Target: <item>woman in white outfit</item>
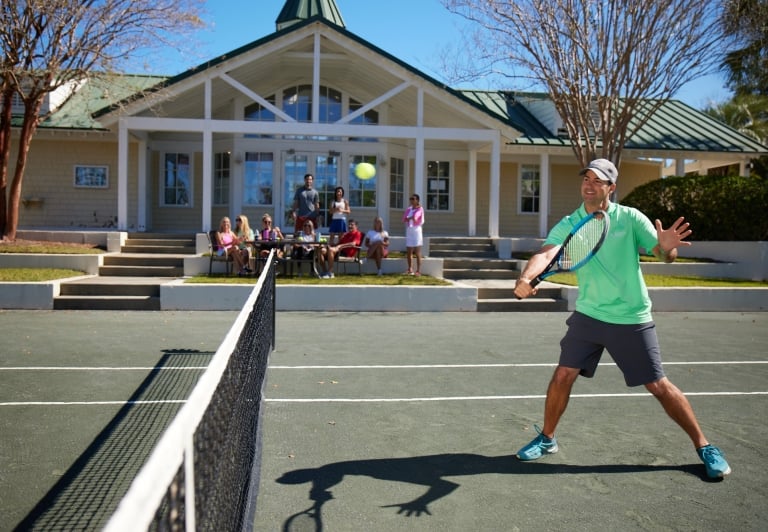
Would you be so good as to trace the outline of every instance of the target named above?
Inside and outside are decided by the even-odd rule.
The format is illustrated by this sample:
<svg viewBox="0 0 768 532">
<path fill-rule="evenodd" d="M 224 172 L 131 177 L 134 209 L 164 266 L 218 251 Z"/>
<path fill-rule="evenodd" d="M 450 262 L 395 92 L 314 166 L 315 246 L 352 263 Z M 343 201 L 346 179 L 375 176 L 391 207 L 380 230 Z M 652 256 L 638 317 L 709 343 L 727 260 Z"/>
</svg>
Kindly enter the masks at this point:
<svg viewBox="0 0 768 532">
<path fill-rule="evenodd" d="M 410 198 L 410 204 L 403 216 L 403 221 L 406 225 L 406 236 L 407 262 L 408 268 L 406 273 L 409 275 L 420 275 L 421 259 L 421 250 L 423 243 L 422 227 L 424 222 L 424 210 L 420 203 L 420 198 L 418 194 L 413 194 Z M 416 267 L 414 271 L 413 267 L 413 258 L 414 254 L 416 258 Z"/>
</svg>

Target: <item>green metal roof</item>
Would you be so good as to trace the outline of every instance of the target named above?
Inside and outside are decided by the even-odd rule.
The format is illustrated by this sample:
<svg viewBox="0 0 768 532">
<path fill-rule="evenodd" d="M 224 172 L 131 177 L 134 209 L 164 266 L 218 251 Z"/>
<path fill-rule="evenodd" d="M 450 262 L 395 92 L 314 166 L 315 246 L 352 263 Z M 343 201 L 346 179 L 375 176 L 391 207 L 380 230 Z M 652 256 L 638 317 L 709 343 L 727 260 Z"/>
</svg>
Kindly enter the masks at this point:
<svg viewBox="0 0 768 532">
<path fill-rule="evenodd" d="M 113 105 L 151 87 L 155 86 L 166 78 L 158 76 L 128 75 L 112 75 L 110 76 L 96 76 L 87 80 L 67 102 L 58 109 L 47 119 L 38 126 L 41 129 L 54 129 L 93 130 L 104 129 L 92 116 L 97 110 Z M 22 117 L 13 117 L 13 126 L 21 127 Z"/>
<path fill-rule="evenodd" d="M 760 154 L 768 153 L 768 148 L 752 138 L 737 131 L 714 118 L 677 100 L 666 100 L 651 118 L 626 142 L 625 149 L 704 152 L 722 152 Z M 570 139 L 558 135 L 547 128 L 534 117 L 519 100 L 518 96 L 544 100 L 549 100 L 547 93 L 518 93 L 506 91 L 478 91 L 464 90 L 464 95 L 475 100 L 488 113 L 523 132 L 522 136 L 509 144 L 518 145 L 547 146 L 570 146 Z"/>
<path fill-rule="evenodd" d="M 333 24 L 341 27 L 345 27 L 344 21 L 338 8 L 334 0 L 287 0 L 276 21 L 276 27 L 277 31 L 287 28 L 303 21 L 315 18 L 322 18 Z"/>
</svg>

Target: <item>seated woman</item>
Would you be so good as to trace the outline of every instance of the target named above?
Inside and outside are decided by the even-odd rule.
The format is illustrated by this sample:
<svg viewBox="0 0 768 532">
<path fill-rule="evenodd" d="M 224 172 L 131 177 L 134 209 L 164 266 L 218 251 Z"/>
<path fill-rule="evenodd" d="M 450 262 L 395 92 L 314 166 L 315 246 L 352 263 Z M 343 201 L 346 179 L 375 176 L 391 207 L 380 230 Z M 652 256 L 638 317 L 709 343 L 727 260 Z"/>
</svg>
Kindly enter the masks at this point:
<svg viewBox="0 0 768 532">
<path fill-rule="evenodd" d="M 241 241 L 231 229 L 231 220 L 227 217 L 223 217 L 220 222 L 219 229 L 217 233 L 218 254 L 226 254 L 232 258 L 239 271 L 239 275 L 246 275 L 252 271 L 248 266 L 239 247 Z"/>
<path fill-rule="evenodd" d="M 277 258 L 283 258 L 283 253 L 280 242 L 284 237 L 284 236 L 279 227 L 273 226 L 273 221 L 271 217 L 267 212 L 262 217 L 262 227 L 258 234 L 259 244 L 259 253 L 261 257 L 266 257 L 272 248 L 277 248 L 276 254 Z"/>
<path fill-rule="evenodd" d="M 310 220 L 306 220 L 303 225 L 303 230 L 296 239 L 297 243 L 293 245 L 291 257 L 296 260 L 306 260 L 313 259 L 315 246 L 307 244 L 303 244 L 300 242 L 314 242 L 316 237 L 315 238 L 314 226 Z"/>
<path fill-rule="evenodd" d="M 379 276 L 383 275 L 381 266 L 382 260 L 388 256 L 389 234 L 383 227 L 383 219 L 380 217 L 375 217 L 373 224 L 373 229 L 368 231 L 365 238 L 365 244 L 367 248 L 367 257 L 375 261 L 377 269 L 377 273 Z"/>
<path fill-rule="evenodd" d="M 255 238 L 253 230 L 249 226 L 248 218 L 243 214 L 239 214 L 236 218 L 235 233 L 238 238 L 238 246 L 242 255 L 244 263 L 248 266 L 250 265 L 250 246 L 253 242 Z"/>
</svg>

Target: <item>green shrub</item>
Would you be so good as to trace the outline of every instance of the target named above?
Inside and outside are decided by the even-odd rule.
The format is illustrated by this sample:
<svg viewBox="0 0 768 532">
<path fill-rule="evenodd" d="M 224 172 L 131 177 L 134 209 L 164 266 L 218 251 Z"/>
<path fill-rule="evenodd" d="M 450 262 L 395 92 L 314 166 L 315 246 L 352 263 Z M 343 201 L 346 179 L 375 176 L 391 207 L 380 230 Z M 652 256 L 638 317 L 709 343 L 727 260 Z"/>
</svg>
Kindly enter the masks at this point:
<svg viewBox="0 0 768 532">
<path fill-rule="evenodd" d="M 626 205 L 636 207 L 647 215 L 651 220 L 660 219 L 665 228 L 682 215 L 690 223 L 693 232 L 689 240 L 710 241 L 755 241 L 768 240 L 768 216 L 765 211 L 768 204 L 768 181 L 760 178 L 732 176 L 693 176 L 689 177 L 670 177 L 650 182 L 635 189 L 620 202 Z"/>
</svg>

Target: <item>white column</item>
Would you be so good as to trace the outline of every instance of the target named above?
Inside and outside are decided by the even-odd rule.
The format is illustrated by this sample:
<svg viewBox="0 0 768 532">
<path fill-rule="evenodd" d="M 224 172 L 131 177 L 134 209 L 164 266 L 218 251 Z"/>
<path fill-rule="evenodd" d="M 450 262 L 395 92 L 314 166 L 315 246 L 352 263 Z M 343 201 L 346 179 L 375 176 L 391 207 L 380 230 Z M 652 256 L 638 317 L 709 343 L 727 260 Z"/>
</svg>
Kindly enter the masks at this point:
<svg viewBox="0 0 768 532">
<path fill-rule="evenodd" d="M 468 166 L 468 192 L 467 196 L 468 208 L 468 236 L 477 236 L 477 151 L 473 149 L 469 151 Z"/>
<path fill-rule="evenodd" d="M 490 193 L 489 202 L 489 218 L 488 233 L 490 238 L 499 238 L 499 221 L 500 199 L 500 152 L 501 142 L 500 133 L 496 132 L 492 144 L 492 148 L 490 160 L 490 185 L 489 189 Z"/>
<path fill-rule="evenodd" d="M 549 214 L 551 182 L 550 161 L 549 154 L 545 153 L 540 155 L 540 159 L 539 163 L 540 169 L 539 211 L 539 237 L 542 238 L 546 236 L 548 232 L 548 220 Z"/>
<path fill-rule="evenodd" d="M 415 139 L 415 149 L 416 155 L 414 171 L 414 193 L 418 194 L 421 199 L 421 204 L 426 205 L 425 186 L 424 170 L 426 166 L 425 161 L 425 139 L 422 131 L 418 131 L 418 135 Z M 423 88 L 419 87 L 417 91 L 417 107 L 416 111 L 417 119 L 417 127 L 423 127 L 424 107 L 424 93 Z"/>
<path fill-rule="evenodd" d="M 212 85 L 209 77 L 205 82 L 205 122 L 203 132 L 203 150 L 202 159 L 203 163 L 202 182 L 202 201 L 201 210 L 202 214 L 201 219 L 202 230 L 207 232 L 212 228 L 211 224 L 212 208 L 212 191 L 213 154 L 212 133 L 210 123 L 212 111 Z"/>
<path fill-rule="evenodd" d="M 314 35 L 313 70 L 312 99 L 312 123 L 319 123 L 320 119 L 320 61 L 321 53 L 320 34 L 316 32 Z"/>
<path fill-rule="evenodd" d="M 685 174 L 685 159 L 676 159 L 675 162 L 675 175 L 678 176 L 684 176 Z"/>
<path fill-rule="evenodd" d="M 137 230 L 140 232 L 145 232 L 147 227 L 147 176 L 148 172 L 147 161 L 148 161 L 147 152 L 148 147 L 146 140 L 139 140 L 137 161 L 138 165 L 138 190 L 137 199 L 138 203 L 137 208 Z"/>
<path fill-rule="evenodd" d="M 119 119 L 118 128 L 118 182 L 117 186 L 118 196 L 118 203 L 117 207 L 118 213 L 118 229 L 122 231 L 127 231 L 128 180 L 128 129 L 123 119 Z"/>
</svg>

